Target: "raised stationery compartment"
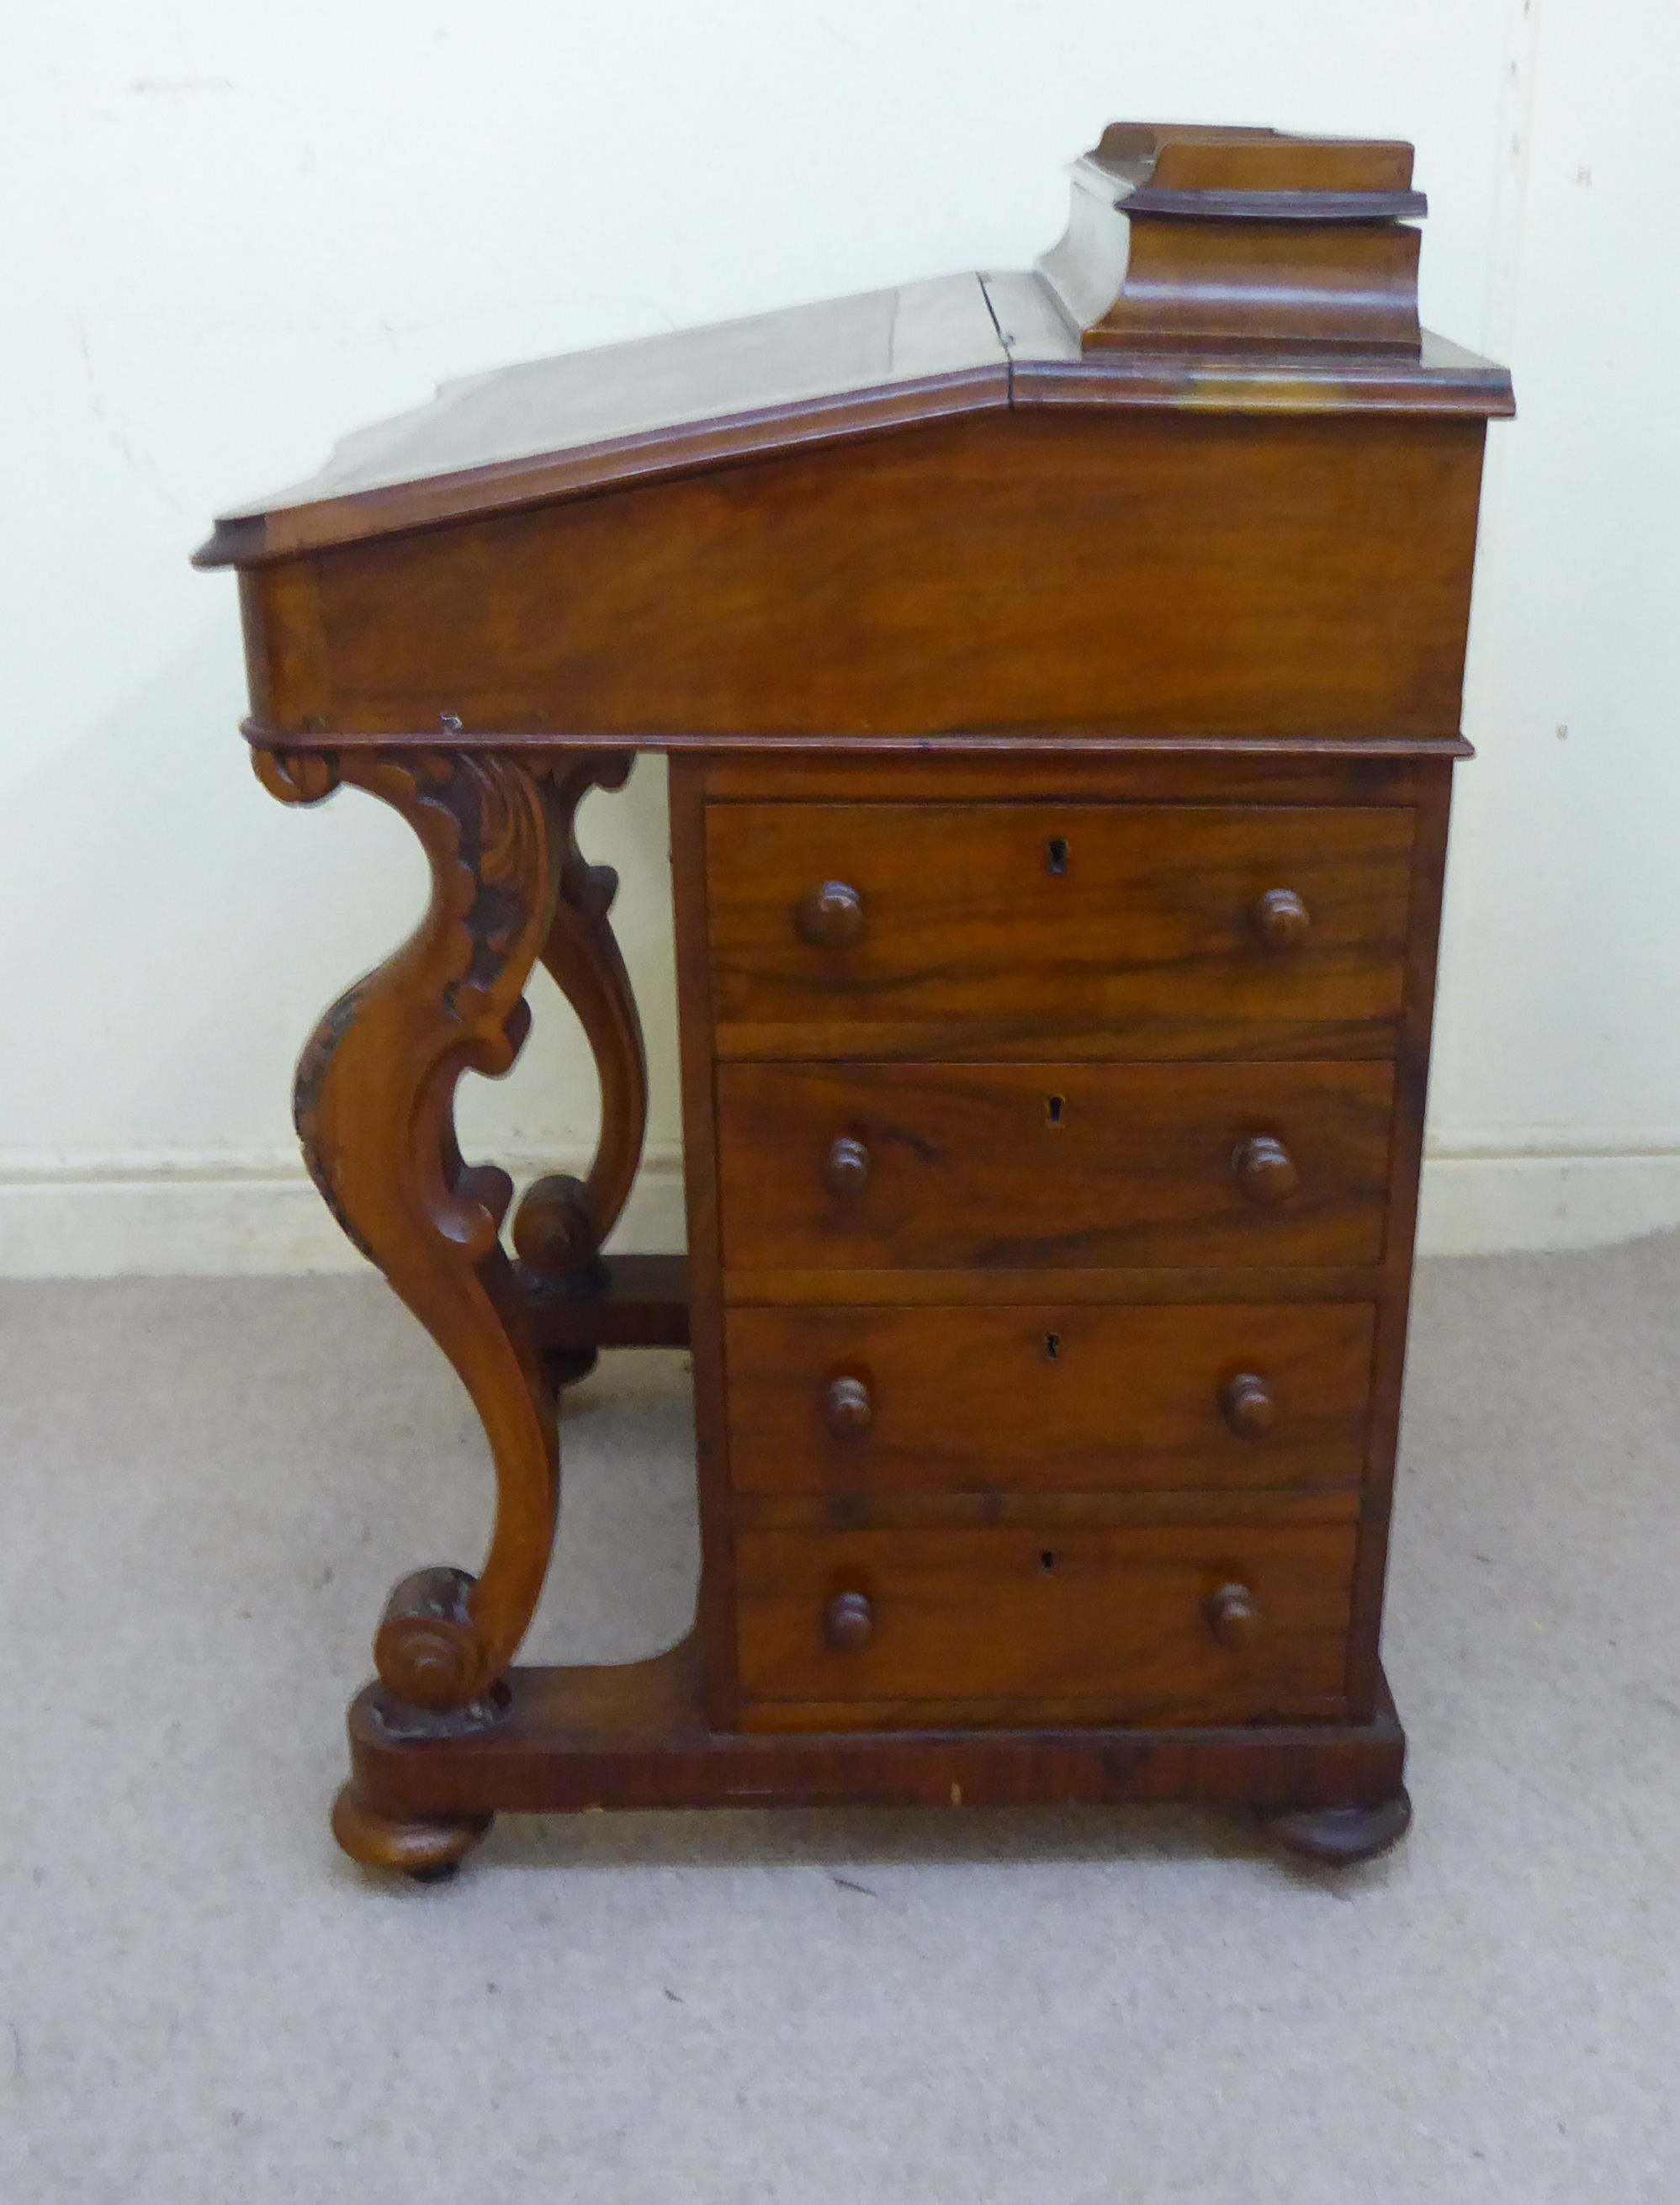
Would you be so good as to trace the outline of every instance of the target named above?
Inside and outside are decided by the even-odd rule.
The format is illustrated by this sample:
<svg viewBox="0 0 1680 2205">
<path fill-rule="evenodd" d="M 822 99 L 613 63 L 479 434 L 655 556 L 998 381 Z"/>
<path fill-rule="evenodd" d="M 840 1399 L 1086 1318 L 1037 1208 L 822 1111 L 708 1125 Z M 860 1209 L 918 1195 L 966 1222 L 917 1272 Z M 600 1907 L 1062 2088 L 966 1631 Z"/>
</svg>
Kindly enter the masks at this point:
<svg viewBox="0 0 1680 2205">
<path fill-rule="evenodd" d="M 1362 1475 L 1375 1313 L 1369 1303 L 1193 1306 L 749 1307 L 730 1310 L 725 1321 L 732 1484 L 738 1494 L 775 1495 L 1030 1495 L 1205 1489 L 1254 1491 L 1353 1489 Z"/>
<path fill-rule="evenodd" d="M 1141 1724 L 1334 1715 L 1342 1708 L 1355 1542 L 1353 1526 L 1330 1524 L 1226 1530 L 1193 1528 L 861 1531 L 820 1535 L 769 1531 L 742 1534 L 737 1547 L 738 1665 L 748 1722 L 760 1727 L 843 1727 L 849 1722 L 927 1724 L 1000 1720 L 1012 1702 L 1054 1705 L 1063 1719 L 1113 1720 Z"/>
<path fill-rule="evenodd" d="M 716 1094 L 722 1253 L 727 1270 L 1373 1264 L 1382 1257 L 1394 1075 L 1391 1065 L 1355 1064 L 721 1064 Z"/>
<path fill-rule="evenodd" d="M 1027 803 L 728 803 L 708 807 L 706 834 L 713 1002 L 720 1057 L 833 1056 L 1207 1058 L 1380 1057 L 1393 1054 L 1401 1001 L 1415 813 L 1396 807 Z"/>
</svg>

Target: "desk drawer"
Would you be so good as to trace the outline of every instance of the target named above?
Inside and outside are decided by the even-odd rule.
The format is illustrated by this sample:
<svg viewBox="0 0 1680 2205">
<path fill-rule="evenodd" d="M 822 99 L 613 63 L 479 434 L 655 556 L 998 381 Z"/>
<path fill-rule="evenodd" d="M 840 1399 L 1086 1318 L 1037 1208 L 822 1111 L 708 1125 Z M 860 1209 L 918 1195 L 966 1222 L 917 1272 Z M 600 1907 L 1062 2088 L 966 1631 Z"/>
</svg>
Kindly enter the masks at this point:
<svg viewBox="0 0 1680 2205">
<path fill-rule="evenodd" d="M 722 1254 L 731 1269 L 1017 1268 L 1375 1263 L 1382 1252 L 1393 1069 L 1382 1063 L 1275 1065 L 722 1065 L 716 1074 Z"/>
<path fill-rule="evenodd" d="M 1401 997 L 1414 817 L 1406 808 L 877 802 L 873 804 L 721 804 L 706 814 L 714 1010 L 720 1056 L 1085 1056 L 1139 1059 L 1383 1056 L 1392 1055 Z"/>
<path fill-rule="evenodd" d="M 1182 1719 L 1237 1721 L 1333 1708 L 1343 1693 L 1355 1539 L 1351 1525 L 1232 1530 L 1171 1529 L 742 1534 L 736 1552 L 739 1684 L 747 1702 L 869 1705 L 870 1721 L 882 1721 L 887 1703 L 907 1703 L 900 1721 L 931 1720 L 926 1703 L 967 1704 L 979 1721 L 988 1703 L 1091 1703 L 1091 1719 L 1165 1723 Z"/>
<path fill-rule="evenodd" d="M 1159 1307 L 734 1308 L 726 1320 L 732 1485 L 744 1495 L 838 1495 L 1351 1489 L 1361 1483 L 1374 1312 L 1367 1303 Z"/>
</svg>

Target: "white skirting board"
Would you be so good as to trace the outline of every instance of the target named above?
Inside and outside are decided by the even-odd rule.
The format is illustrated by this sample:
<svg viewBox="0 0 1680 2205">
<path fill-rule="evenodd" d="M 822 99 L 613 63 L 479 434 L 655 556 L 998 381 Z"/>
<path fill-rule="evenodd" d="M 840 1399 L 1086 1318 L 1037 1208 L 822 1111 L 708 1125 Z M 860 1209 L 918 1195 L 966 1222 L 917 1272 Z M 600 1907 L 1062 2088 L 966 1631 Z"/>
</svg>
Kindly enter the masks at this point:
<svg viewBox="0 0 1680 2205">
<path fill-rule="evenodd" d="M 237 1275 L 345 1272 L 365 1269 L 365 1260 L 347 1241 L 302 1168 L 275 1162 L 176 1170 L 40 1171 L 0 1175 L 0 1277 L 104 1277 L 129 1275 Z M 684 1245 L 685 1227 L 680 1154 L 674 1147 L 649 1153 L 609 1248 L 629 1252 L 656 1252 Z M 589 1155 L 559 1152 L 537 1161 L 500 1157 L 521 1187 L 546 1171 L 585 1173 Z"/>
<path fill-rule="evenodd" d="M 330 1218 L 301 1168 L 277 1159 L 212 1167 L 40 1168 L 0 1174 L 0 1277 L 98 1277 L 132 1275 L 265 1275 L 353 1271 L 364 1263 Z M 1420 1251 L 1446 1255 L 1588 1248 L 1680 1226 L 1680 1145 L 1617 1151 L 1440 1150 L 1426 1160 L 1420 1223 Z M 685 1238 L 680 1153 L 673 1146 L 650 1151 L 610 1247 L 632 1252 L 680 1248 Z M 537 1159 L 504 1159 L 521 1186 L 544 1170 L 584 1172 L 588 1156 L 557 1153 Z"/>
<path fill-rule="evenodd" d="M 1582 1249 L 1606 1245 L 1680 1227 L 1680 1141 L 1635 1148 L 1570 1150 L 1453 1149 L 1426 1154 L 1418 1225 L 1419 1253 L 1439 1256 Z"/>
</svg>

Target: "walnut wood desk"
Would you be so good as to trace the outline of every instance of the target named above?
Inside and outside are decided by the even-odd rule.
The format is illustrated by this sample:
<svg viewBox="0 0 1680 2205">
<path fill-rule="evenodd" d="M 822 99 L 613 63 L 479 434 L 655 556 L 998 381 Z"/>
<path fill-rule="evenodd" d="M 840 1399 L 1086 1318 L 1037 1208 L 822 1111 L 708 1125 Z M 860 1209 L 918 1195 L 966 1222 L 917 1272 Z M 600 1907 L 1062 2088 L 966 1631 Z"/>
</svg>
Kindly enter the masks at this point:
<svg viewBox="0 0 1680 2205">
<path fill-rule="evenodd" d="M 1301 1851 L 1362 1858 L 1404 1828 L 1404 1741 L 1377 1659 L 1448 814 L 1486 420 L 1511 411 L 1505 372 L 1418 330 L 1410 146 L 1117 124 L 1075 169 L 1073 221 L 1034 273 L 959 276 L 483 376 L 346 443 L 313 482 L 223 519 L 199 562 L 240 570 L 258 772 L 289 804 L 353 784 L 395 807 L 425 846 L 432 902 L 415 936 L 332 1007 L 301 1058 L 295 1118 L 324 1199 L 451 1358 L 488 1434 L 500 1496 L 483 1567 L 429 1566 L 398 1584 L 379 1626 L 334 1828 L 356 1859 L 430 1875 L 456 1864 L 498 1811 L 752 1804 L 1196 1800 L 1260 1810 Z M 694 1633 L 659 1658 L 619 1667 L 513 1667 L 549 1561 L 560 1489 L 555 1396 L 603 1347 L 692 1343 L 703 1568 Z M 608 918 L 616 881 L 576 847 L 575 808 L 650 750 L 668 753 L 680 986 L 688 1257 L 602 1256 L 638 1164 L 646 1099 L 638 1015 Z M 538 959 L 575 1006 L 600 1069 L 603 1129 L 588 1178 L 544 1177 L 517 1204 L 502 1171 L 461 1159 L 451 1114 L 459 1075 L 512 1065 Z"/>
</svg>

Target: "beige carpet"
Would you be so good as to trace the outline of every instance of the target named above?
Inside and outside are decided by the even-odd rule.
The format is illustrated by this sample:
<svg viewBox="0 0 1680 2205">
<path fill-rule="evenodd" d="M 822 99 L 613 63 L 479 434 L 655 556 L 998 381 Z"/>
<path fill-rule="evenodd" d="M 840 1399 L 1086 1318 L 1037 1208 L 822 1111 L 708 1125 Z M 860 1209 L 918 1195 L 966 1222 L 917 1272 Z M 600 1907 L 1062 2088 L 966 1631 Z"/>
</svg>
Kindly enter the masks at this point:
<svg viewBox="0 0 1680 2205">
<path fill-rule="evenodd" d="M 489 1479 L 454 1382 L 391 1297 L 372 1279 L 13 1287 L 0 1293 L 0 1632 L 9 1660 L 0 1727 L 0 2191 L 4 2205 L 237 2205 L 246 2200 L 968 2205 L 1172 2201 L 1675 2205 L 1680 2172 L 1680 1239 L 1583 1256 L 1437 1263 L 1423 1270 L 1414 1340 L 1386 1657 L 1411 1739 L 1415 1830 L 1395 1856 L 1345 1877 L 1289 1865 L 1242 1826 L 1192 1812 L 727 1814 L 503 1822 L 455 1883 L 430 1889 L 364 1875 L 330 1845 L 324 1812 L 341 1770 L 340 1718 L 388 1583 L 419 1563 L 479 1558 Z M 571 1407 L 561 1554 L 534 1649 L 545 1658 L 620 1658 L 653 1649 L 685 1625 L 694 1562 L 689 1435 L 680 1358 L 612 1358 Z"/>
</svg>

